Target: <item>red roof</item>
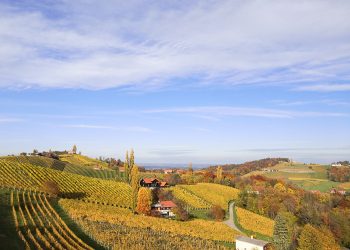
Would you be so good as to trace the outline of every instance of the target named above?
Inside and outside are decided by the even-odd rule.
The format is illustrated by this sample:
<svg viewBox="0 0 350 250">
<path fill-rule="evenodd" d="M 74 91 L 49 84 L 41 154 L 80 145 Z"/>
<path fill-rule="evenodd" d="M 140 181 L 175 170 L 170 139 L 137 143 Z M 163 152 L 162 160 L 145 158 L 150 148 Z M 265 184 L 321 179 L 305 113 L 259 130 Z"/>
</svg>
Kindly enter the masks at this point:
<svg viewBox="0 0 350 250">
<path fill-rule="evenodd" d="M 167 186 L 167 182 L 161 182 L 160 185 L 162 187 Z"/>
<path fill-rule="evenodd" d="M 177 206 L 176 205 L 173 201 L 161 201 L 160 203 L 162 207 L 172 208 Z"/>
<path fill-rule="evenodd" d="M 154 181 L 159 182 L 156 178 L 145 178 L 143 179 L 145 183 L 150 184 L 154 182 Z"/>
</svg>

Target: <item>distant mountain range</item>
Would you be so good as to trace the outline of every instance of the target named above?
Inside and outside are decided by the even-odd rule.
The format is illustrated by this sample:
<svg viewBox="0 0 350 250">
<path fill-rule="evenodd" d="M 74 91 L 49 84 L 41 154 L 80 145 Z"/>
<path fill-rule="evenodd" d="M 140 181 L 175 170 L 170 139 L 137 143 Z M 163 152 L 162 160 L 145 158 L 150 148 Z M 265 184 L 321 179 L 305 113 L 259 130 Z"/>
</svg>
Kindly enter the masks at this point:
<svg viewBox="0 0 350 250">
<path fill-rule="evenodd" d="M 189 164 L 187 163 L 139 163 L 139 166 L 145 167 L 147 169 L 156 169 L 173 168 L 188 168 Z M 194 169 L 198 169 L 208 167 L 212 165 L 214 165 L 209 163 L 207 164 L 192 164 L 192 166 Z"/>
</svg>

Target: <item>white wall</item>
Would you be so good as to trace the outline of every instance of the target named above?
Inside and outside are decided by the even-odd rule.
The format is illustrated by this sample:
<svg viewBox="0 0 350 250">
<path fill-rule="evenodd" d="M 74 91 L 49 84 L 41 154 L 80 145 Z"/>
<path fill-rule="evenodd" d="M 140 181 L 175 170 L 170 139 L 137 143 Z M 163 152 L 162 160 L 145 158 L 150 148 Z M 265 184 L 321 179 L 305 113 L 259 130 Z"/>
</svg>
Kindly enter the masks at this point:
<svg viewBox="0 0 350 250">
<path fill-rule="evenodd" d="M 236 250 L 263 250 L 265 249 L 261 246 L 256 246 L 256 245 L 245 242 L 238 240 L 236 240 Z"/>
</svg>

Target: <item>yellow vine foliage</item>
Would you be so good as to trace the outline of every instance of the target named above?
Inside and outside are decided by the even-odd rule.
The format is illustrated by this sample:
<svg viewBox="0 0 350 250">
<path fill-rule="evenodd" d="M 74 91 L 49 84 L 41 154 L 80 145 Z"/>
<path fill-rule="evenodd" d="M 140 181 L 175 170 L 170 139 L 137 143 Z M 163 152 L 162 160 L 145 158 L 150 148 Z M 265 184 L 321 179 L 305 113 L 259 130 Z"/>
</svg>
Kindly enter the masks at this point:
<svg viewBox="0 0 350 250">
<path fill-rule="evenodd" d="M 181 200 L 186 203 L 189 207 L 189 208 L 202 209 L 209 209 L 211 206 L 211 204 L 203 199 L 184 188 L 178 185 L 174 187 L 171 187 L 170 189 L 175 197 L 180 200 Z"/>
<path fill-rule="evenodd" d="M 12 208 L 12 215 L 19 238 L 22 240 L 27 250 L 29 245 L 33 245 L 37 249 L 65 249 L 92 250 L 92 248 L 75 235 L 54 209 L 45 195 L 28 191 L 20 192 L 16 190 L 15 195 L 11 190 Z"/>
<path fill-rule="evenodd" d="M 191 192 L 195 195 L 201 198 L 211 204 L 220 205 L 223 209 L 227 210 L 229 201 L 237 199 L 238 195 L 240 191 L 238 189 L 223 185 L 211 183 L 199 183 L 195 185 L 179 185 L 183 188 Z"/>
<path fill-rule="evenodd" d="M 241 226 L 245 229 L 265 235 L 272 237 L 273 233 L 274 225 L 275 224 L 274 220 L 268 218 L 249 211 L 245 209 L 239 207 L 235 207 L 238 221 Z"/>
<path fill-rule="evenodd" d="M 156 231 L 165 232 L 176 234 L 186 235 L 194 237 L 198 237 L 204 239 L 219 241 L 234 242 L 234 239 L 239 233 L 221 222 L 209 221 L 198 219 L 183 222 L 141 215 L 133 215 L 130 210 L 81 202 L 76 200 L 66 199 L 60 199 L 59 204 L 75 221 L 84 218 L 88 218 L 92 221 L 106 222 L 117 225 L 123 225 L 131 227 L 149 228 Z"/>
<path fill-rule="evenodd" d="M 0 159 L 0 186 L 21 188 L 34 191 L 41 191 L 42 184 L 48 181 L 53 181 L 58 184 L 60 191 L 63 195 L 78 195 L 85 200 L 95 202 L 113 204 L 117 206 L 128 207 L 132 207 L 132 193 L 131 188 L 128 184 L 111 180 L 106 180 L 88 177 L 43 167 L 33 165 L 26 162 L 19 162 L 15 159 L 11 160 Z"/>
</svg>

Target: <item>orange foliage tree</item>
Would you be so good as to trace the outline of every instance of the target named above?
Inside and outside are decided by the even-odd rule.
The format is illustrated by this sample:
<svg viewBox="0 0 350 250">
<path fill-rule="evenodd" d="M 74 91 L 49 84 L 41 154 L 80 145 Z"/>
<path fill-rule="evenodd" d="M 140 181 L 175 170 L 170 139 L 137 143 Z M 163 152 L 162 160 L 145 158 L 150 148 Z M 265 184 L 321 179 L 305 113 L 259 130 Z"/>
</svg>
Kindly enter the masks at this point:
<svg viewBox="0 0 350 250">
<path fill-rule="evenodd" d="M 152 198 L 152 194 L 150 189 L 144 187 L 139 189 L 137 201 L 137 212 L 142 214 L 149 215 L 151 211 Z"/>
</svg>

